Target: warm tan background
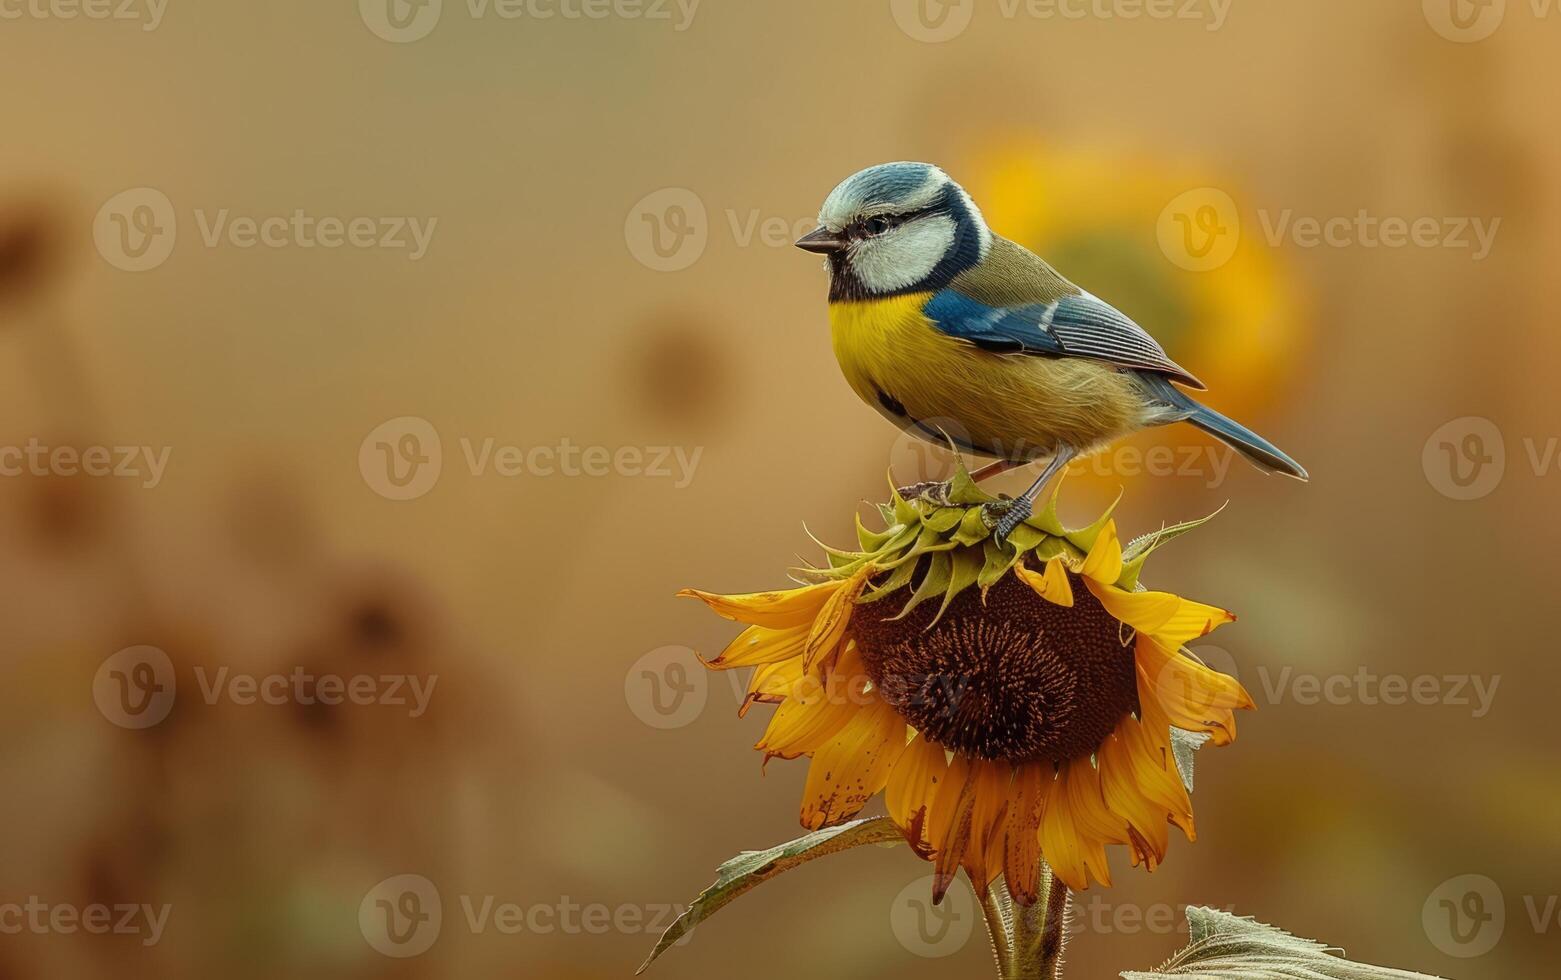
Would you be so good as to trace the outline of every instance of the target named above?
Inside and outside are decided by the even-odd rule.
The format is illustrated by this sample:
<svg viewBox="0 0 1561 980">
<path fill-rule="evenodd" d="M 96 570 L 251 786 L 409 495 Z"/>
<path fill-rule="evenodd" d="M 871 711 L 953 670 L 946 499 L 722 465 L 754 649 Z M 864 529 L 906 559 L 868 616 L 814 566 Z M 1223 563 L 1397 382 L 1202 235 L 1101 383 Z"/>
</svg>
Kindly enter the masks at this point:
<svg viewBox="0 0 1561 980">
<path fill-rule="evenodd" d="M 814 533 L 844 541 L 854 501 L 880 494 L 889 457 L 912 469 L 919 457 L 845 388 L 829 351 L 818 262 L 742 231 L 752 216 L 797 225 L 847 172 L 891 158 L 933 159 L 971 187 L 996 223 L 1147 323 L 1235 411 L 1311 467 L 1309 487 L 1234 468 L 1226 480 L 1095 476 L 1070 484 L 1067 516 L 1090 517 L 1125 483 L 1125 530 L 1230 507 L 1212 526 L 1157 558 L 1152 580 L 1240 611 L 1218 643 L 1261 704 L 1234 747 L 1203 755 L 1196 798 L 1201 835 L 1152 876 L 1123 867 L 1072 948 L 1070 977 L 1153 966 L 1181 941 L 1135 921 L 1190 902 L 1236 908 L 1380 962 L 1461 978 L 1544 977 L 1561 962 L 1561 923 L 1533 921 L 1561 889 L 1554 646 L 1555 470 L 1535 472 L 1561 427 L 1557 390 L 1561 23 L 1515 1 L 1489 39 L 1460 44 L 1436 32 L 1437 2 L 1235 2 L 1217 31 L 1210 20 L 1009 17 L 984 0 L 961 35 L 935 44 L 908 37 L 885 2 L 702 3 L 685 31 L 645 18 L 477 20 L 456 0 L 427 39 L 394 45 L 371 34 L 352 0 L 249 4 L 172 1 L 159 26 L 21 16 L 0 29 L 0 445 L 154 445 L 172 450 L 161 484 L 55 475 L 0 478 L 0 902 L 172 904 L 163 939 L 0 933 L 0 976 L 296 976 L 625 977 L 653 941 L 642 929 L 470 935 L 458 899 L 651 910 L 692 897 L 727 855 L 794 836 L 802 764 L 757 765 L 758 716 L 739 721 L 721 677 L 679 728 L 648 726 L 642 656 L 672 644 L 711 654 L 731 631 L 671 593 L 684 584 L 732 590 L 770 586 Z M 976 977 L 989 966 L 979 933 L 950 960 L 914 957 L 890 928 L 896 896 L 925 869 L 899 850 L 850 854 L 765 886 L 654 968 L 661 977 Z M 205 705 L 194 669 L 439 676 L 427 716 L 396 708 Z M 193 212 L 438 218 L 430 252 L 205 247 Z M 470 475 L 460 438 L 520 446 L 676 446 L 703 452 L 692 479 Z M 1501 218 L 1494 250 L 1270 244 L 1263 216 L 1355 217 Z M 359 935 L 358 903 L 375 883 L 400 872 L 426 875 L 445 898 L 444 932 L 422 958 L 385 960 Z M 169 720 L 144 732 L 116 728 L 94 706 L 93 677 L 106 657 L 136 643 L 168 651 L 180 693 Z M 1239 256 L 1214 272 L 1185 272 L 1156 246 L 1156 219 L 1178 193 L 1208 185 L 1229 193 L 1241 216 Z M 177 207 L 178 246 L 155 270 L 120 272 L 94 246 L 94 215 L 114 194 L 157 188 Z M 358 458 L 370 430 L 402 415 L 423 418 L 442 436 L 445 468 L 426 496 L 393 502 L 371 489 Z M 1501 678 L 1492 706 L 1301 702 L 1280 678 L 1353 676 Z M 1439 427 L 1468 415 L 1489 419 L 1506 444 L 1505 478 L 1480 500 L 1456 501 L 1422 451 Z M 1504 935 L 1486 955 L 1464 960 L 1421 913 L 1445 880 L 1486 875 L 1505 897 Z M 665 187 L 690 191 L 706 211 L 704 252 L 679 272 L 646 266 L 639 201 Z"/>
</svg>

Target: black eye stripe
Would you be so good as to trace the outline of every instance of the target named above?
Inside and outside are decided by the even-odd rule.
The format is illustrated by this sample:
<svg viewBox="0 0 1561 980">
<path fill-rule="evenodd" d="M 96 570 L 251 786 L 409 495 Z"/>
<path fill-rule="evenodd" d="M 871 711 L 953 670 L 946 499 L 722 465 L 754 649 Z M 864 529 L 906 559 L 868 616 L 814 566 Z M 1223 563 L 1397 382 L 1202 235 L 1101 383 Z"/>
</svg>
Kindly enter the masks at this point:
<svg viewBox="0 0 1561 980">
<path fill-rule="evenodd" d="M 883 222 L 886 226 L 879 234 L 893 229 L 920 218 L 940 213 L 947 213 L 947 209 L 941 203 L 908 212 L 893 214 L 882 214 L 858 219 L 850 225 L 850 230 L 858 237 L 868 237 L 868 226 L 875 222 Z"/>
</svg>

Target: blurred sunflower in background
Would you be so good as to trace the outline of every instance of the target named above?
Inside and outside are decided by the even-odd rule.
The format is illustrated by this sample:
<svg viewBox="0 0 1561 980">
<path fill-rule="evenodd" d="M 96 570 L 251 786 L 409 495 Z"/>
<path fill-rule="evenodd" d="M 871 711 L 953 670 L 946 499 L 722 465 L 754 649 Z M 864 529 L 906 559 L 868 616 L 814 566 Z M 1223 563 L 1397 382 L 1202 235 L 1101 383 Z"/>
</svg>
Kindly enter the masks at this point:
<svg viewBox="0 0 1561 980">
<path fill-rule="evenodd" d="M 757 702 L 779 705 L 757 747 L 768 758 L 811 757 L 800 821 L 812 831 L 846 822 L 882 791 L 889 815 L 919 854 L 935 864 L 935 900 L 940 900 L 962 867 L 983 891 L 1002 873 L 1014 898 L 1027 905 L 1039 897 L 1041 857 L 1071 889 L 1110 883 L 1106 845 L 1128 845 L 1135 863 L 1153 870 L 1166 856 L 1171 824 L 1195 839 L 1185 758 L 1202 741 L 1224 745 L 1235 739 L 1234 711 L 1254 704 L 1236 680 L 1205 667 L 1181 647 L 1235 617 L 1223 609 L 1138 586 L 1143 564 L 1155 548 L 1197 525 L 1168 528 L 1123 547 L 1109 513 L 1082 530 L 1063 529 L 1053 503 L 999 544 L 982 519 L 987 496 L 960 469 L 948 506 L 897 497 L 881 508 L 886 529 L 875 533 L 858 524 L 859 551 L 828 549 L 829 568 L 793 570 L 806 586 L 737 596 L 685 590 L 723 616 L 749 625 L 708 667 L 716 670 L 755 667 L 743 712 Z"/>
<path fill-rule="evenodd" d="M 1178 362 L 1188 365 L 1209 385 L 1215 408 L 1259 423 L 1280 408 L 1305 353 L 1307 335 L 1301 286 L 1283 253 L 1264 244 L 1261 228 L 1243 219 L 1240 186 L 1229 174 L 1205 164 L 1168 160 L 1140 153 L 1015 141 L 997 146 L 968 163 L 969 187 L 995 230 L 1041 255 L 1079 285 L 1100 295 L 1142 324 Z M 1131 441 L 1142 446 L 1170 444 L 1186 434 L 1170 428 L 1148 431 Z"/>
</svg>

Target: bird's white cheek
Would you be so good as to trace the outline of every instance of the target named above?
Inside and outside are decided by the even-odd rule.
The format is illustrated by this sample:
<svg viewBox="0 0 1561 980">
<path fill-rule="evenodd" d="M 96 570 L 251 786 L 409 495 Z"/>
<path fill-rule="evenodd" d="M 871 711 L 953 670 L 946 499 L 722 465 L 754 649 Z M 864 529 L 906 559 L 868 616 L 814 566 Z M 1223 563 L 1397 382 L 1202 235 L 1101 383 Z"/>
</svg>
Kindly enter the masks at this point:
<svg viewBox="0 0 1561 980">
<path fill-rule="evenodd" d="M 951 218 L 940 215 L 915 221 L 880 237 L 862 242 L 853 248 L 850 258 L 852 268 L 860 282 L 872 293 L 885 293 L 908 287 L 926 278 L 941 262 L 955 241 L 955 224 Z"/>
</svg>

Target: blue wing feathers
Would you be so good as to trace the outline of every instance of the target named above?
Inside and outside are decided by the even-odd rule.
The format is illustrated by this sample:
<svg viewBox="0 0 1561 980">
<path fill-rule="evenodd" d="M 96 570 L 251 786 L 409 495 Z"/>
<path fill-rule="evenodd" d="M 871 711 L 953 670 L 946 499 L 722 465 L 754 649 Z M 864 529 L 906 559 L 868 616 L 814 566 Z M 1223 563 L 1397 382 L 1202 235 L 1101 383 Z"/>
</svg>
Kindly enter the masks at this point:
<svg viewBox="0 0 1561 980">
<path fill-rule="evenodd" d="M 991 306 L 949 287 L 932 296 L 922 312 L 944 333 L 995 352 L 1055 356 L 1075 356 L 1100 360 L 1122 367 L 1154 372 L 1199 389 L 1205 386 L 1168 357 L 1158 343 L 1128 317 L 1090 294 L 1066 295 L 1054 303 L 1037 303 L 1014 306 Z"/>
</svg>

